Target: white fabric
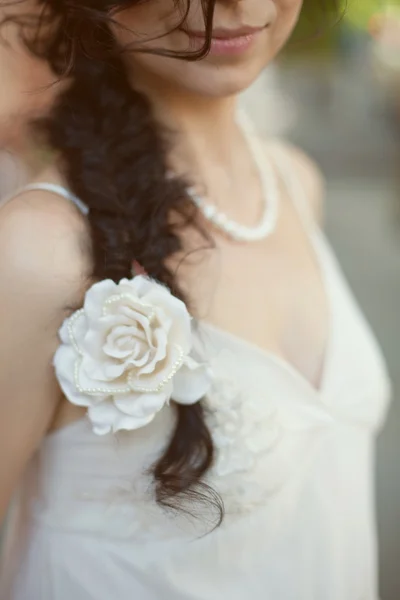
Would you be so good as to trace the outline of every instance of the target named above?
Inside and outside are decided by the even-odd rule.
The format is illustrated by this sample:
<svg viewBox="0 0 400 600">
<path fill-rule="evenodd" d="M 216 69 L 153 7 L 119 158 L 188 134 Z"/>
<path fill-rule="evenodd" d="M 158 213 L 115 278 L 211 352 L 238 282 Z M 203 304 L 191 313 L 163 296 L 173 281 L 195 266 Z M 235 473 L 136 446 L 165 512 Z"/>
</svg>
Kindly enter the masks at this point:
<svg viewBox="0 0 400 600">
<path fill-rule="evenodd" d="M 0 199 L 0 205 L 4 205 L 22 192 L 33 191 L 46 191 L 61 196 L 75 204 L 80 211 L 85 215 L 87 215 L 89 211 L 87 206 L 82 201 L 61 185 L 48 182 L 39 182 L 26 185 L 13 192 L 12 194 Z"/>
<path fill-rule="evenodd" d="M 201 505 L 192 509 L 200 515 L 198 522 L 188 516 L 165 513 L 154 502 L 151 478 L 145 473 L 167 442 L 174 425 L 174 410 L 166 406 L 151 424 L 140 430 L 114 436 L 95 437 L 85 418 L 46 437 L 27 474 L 23 494 L 28 516 L 15 539 L 21 549 L 15 578 L 9 577 L 10 593 L 0 594 L 3 600 L 243 600 L 378 600 L 377 590 L 373 468 L 375 435 L 384 418 L 390 393 L 390 384 L 379 349 L 342 276 L 333 255 L 320 232 L 310 229 L 310 235 L 322 268 L 331 309 L 331 324 L 321 388 L 318 392 L 287 362 L 204 322 L 199 325 L 198 340 L 209 359 L 216 378 L 208 400 L 210 409 L 208 418 L 217 449 L 217 458 L 208 478 L 225 502 L 226 517 L 220 527 L 212 531 L 213 514 Z"/>
<path fill-rule="evenodd" d="M 73 202 L 83 214 L 88 214 L 88 208 L 82 201 L 61 185 L 52 183 L 44 182 L 40 182 L 36 183 L 30 184 L 24 187 L 24 191 L 28 191 L 41 190 L 50 192 L 61 196 Z"/>
</svg>

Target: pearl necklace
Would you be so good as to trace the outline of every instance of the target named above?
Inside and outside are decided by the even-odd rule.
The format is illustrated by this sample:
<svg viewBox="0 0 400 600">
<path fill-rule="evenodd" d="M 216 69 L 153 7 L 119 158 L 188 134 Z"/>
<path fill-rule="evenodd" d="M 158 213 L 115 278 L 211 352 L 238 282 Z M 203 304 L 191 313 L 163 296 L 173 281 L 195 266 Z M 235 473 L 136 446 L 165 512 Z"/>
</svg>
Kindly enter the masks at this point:
<svg viewBox="0 0 400 600">
<path fill-rule="evenodd" d="M 265 151 L 243 113 L 238 113 L 238 122 L 243 132 L 260 176 L 264 206 L 262 217 L 257 225 L 253 227 L 246 227 L 228 218 L 226 214 L 218 210 L 216 205 L 208 203 L 205 198 L 199 195 L 193 187 L 188 188 L 187 192 L 207 220 L 233 240 L 240 242 L 253 242 L 265 239 L 275 231 L 278 217 L 278 204 L 279 196 L 276 178 L 271 163 L 266 160 Z"/>
</svg>

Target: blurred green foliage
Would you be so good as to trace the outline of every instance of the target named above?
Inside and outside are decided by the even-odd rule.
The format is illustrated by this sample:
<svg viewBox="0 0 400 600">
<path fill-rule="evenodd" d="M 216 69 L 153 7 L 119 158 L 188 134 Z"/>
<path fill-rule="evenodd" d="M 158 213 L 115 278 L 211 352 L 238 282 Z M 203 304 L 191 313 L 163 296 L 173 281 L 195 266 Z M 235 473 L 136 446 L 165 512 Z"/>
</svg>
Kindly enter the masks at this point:
<svg viewBox="0 0 400 600">
<path fill-rule="evenodd" d="M 346 11 L 346 21 L 353 26 L 364 30 L 367 29 L 371 16 L 384 10 L 387 6 L 400 4 L 400 0 L 348 0 L 348 5 Z"/>
<path fill-rule="evenodd" d="M 285 51 L 286 58 L 300 58 L 306 55 L 311 59 L 328 58 L 336 48 L 340 35 L 340 30 L 344 12 L 339 0 L 304 0 L 303 8 L 301 14 L 298 24 L 290 42 Z"/>
<path fill-rule="evenodd" d="M 373 15 L 383 11 L 389 7 L 396 7 L 400 9 L 400 0 L 304 0 L 301 16 L 297 27 L 290 43 L 285 51 L 286 58 L 293 58 L 305 56 L 310 60 L 323 58 L 328 59 L 333 56 L 345 37 L 349 38 L 353 30 L 354 35 L 367 31 L 369 22 Z"/>
<path fill-rule="evenodd" d="M 304 0 L 303 8 L 298 24 L 291 41 L 285 52 L 286 57 L 291 58 L 301 57 L 306 55 L 308 59 L 328 59 L 335 54 L 344 37 L 351 35 L 351 31 L 354 30 L 354 36 L 358 32 L 367 30 L 369 21 L 373 15 L 384 10 L 388 6 L 400 6 L 400 0 Z"/>
</svg>

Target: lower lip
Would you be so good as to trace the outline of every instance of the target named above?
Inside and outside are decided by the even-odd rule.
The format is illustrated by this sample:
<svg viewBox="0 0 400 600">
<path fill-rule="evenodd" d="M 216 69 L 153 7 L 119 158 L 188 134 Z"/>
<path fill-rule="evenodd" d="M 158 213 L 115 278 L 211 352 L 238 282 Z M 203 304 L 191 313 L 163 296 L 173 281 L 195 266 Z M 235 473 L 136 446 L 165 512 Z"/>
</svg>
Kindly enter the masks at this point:
<svg viewBox="0 0 400 600">
<path fill-rule="evenodd" d="M 249 50 L 253 45 L 261 30 L 253 33 L 241 36 L 229 38 L 212 38 L 211 41 L 209 54 L 216 55 L 239 55 Z M 204 37 L 193 36 L 192 38 L 202 47 L 206 41 Z"/>
</svg>

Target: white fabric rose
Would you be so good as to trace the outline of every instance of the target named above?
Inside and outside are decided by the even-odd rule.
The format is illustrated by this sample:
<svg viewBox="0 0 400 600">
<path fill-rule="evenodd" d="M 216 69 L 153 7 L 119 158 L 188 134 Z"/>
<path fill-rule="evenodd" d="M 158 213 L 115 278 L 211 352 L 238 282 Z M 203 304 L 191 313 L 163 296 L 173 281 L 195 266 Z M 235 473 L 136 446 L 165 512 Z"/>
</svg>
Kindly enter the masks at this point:
<svg viewBox="0 0 400 600">
<path fill-rule="evenodd" d="M 201 399 L 208 391 L 211 383 L 209 369 L 191 356 L 192 346 L 191 318 L 184 303 L 172 295 L 167 288 L 143 275 L 139 275 L 130 280 L 124 279 L 117 284 L 111 280 L 104 280 L 95 284 L 87 291 L 83 308 L 66 319 L 60 330 L 61 344 L 53 358 L 57 377 L 63 392 L 69 401 L 76 405 L 88 407 L 88 415 L 95 433 L 101 435 L 120 430 L 133 430 L 147 425 L 171 398 L 180 404 L 192 404 Z"/>
</svg>

